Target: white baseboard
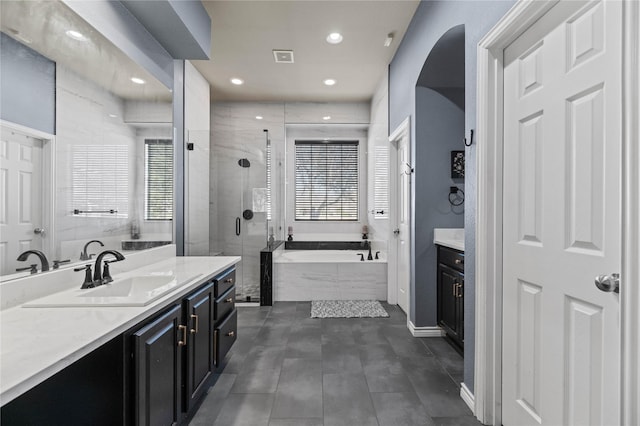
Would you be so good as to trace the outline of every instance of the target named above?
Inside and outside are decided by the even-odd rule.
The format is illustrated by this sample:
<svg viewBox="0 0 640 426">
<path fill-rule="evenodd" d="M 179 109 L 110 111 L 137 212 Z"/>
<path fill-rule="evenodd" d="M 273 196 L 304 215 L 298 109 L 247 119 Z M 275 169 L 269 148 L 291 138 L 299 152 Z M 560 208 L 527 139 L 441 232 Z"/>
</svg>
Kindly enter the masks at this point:
<svg viewBox="0 0 640 426">
<path fill-rule="evenodd" d="M 468 388 L 465 383 L 461 383 L 460 394 L 460 395 L 462 399 L 468 406 L 471 410 L 474 415 L 475 415 L 475 399 L 474 395 Z"/>
<path fill-rule="evenodd" d="M 440 327 L 436 326 L 416 327 L 408 318 L 407 322 L 407 326 L 411 333 L 415 337 L 441 337 L 445 335 L 444 331 Z"/>
</svg>

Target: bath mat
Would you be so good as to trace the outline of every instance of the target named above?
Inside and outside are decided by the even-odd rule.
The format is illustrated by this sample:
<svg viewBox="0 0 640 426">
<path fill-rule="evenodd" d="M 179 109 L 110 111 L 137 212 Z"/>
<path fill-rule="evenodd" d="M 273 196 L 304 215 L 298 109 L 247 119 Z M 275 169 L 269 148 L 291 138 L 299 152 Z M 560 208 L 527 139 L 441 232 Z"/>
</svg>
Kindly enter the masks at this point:
<svg viewBox="0 0 640 426">
<path fill-rule="evenodd" d="M 365 300 L 321 300 L 321 301 L 311 301 L 311 318 L 354 318 L 377 317 L 390 317 L 379 301 Z"/>
</svg>

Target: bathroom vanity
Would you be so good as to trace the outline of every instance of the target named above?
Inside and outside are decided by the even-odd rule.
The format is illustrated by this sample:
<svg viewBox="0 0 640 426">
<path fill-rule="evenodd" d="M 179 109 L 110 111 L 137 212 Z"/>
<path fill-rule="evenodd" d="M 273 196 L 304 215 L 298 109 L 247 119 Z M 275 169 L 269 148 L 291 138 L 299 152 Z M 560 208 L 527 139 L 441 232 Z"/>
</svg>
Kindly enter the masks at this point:
<svg viewBox="0 0 640 426">
<path fill-rule="evenodd" d="M 121 274 L 127 276 L 156 276 L 161 280 L 169 271 L 179 284 L 164 293 L 161 297 L 141 306 L 111 305 L 86 307 L 76 305 L 64 306 L 58 293 L 52 300 L 59 305 L 42 306 L 52 295 L 3 310 L 0 314 L 2 347 L 1 372 L 1 424 L 50 424 L 135 425 L 180 424 L 189 418 L 214 380 L 213 370 L 222 361 L 237 337 L 237 312 L 235 308 L 235 266 L 240 257 L 173 257 Z M 72 295 L 77 291 L 73 288 L 60 293 Z"/>
<path fill-rule="evenodd" d="M 457 350 L 462 353 L 464 349 L 464 231 L 459 229 L 436 229 L 434 233 L 434 239 L 437 249 L 437 322 Z"/>
</svg>

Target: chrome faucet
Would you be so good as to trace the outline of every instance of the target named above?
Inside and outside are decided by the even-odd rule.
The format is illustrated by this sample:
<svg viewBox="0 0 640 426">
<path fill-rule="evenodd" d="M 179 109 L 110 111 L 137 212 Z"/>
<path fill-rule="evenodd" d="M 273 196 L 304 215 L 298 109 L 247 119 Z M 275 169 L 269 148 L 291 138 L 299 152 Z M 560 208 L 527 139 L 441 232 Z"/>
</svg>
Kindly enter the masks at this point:
<svg viewBox="0 0 640 426">
<path fill-rule="evenodd" d="M 114 256 L 116 260 L 109 261 L 110 264 L 115 261 L 121 261 L 126 258 L 119 252 L 115 250 L 105 250 L 98 255 L 95 263 L 93 280 L 95 287 L 106 283 L 112 281 L 109 271 L 108 262 L 105 260 L 104 276 L 103 278 L 103 274 L 102 265 L 101 265 L 103 257 L 110 254 Z"/>
<path fill-rule="evenodd" d="M 40 259 L 41 265 L 41 271 L 44 272 L 49 271 L 49 264 L 47 259 L 45 255 L 42 251 L 36 250 L 27 250 L 19 255 L 17 259 L 17 261 L 26 261 L 29 256 L 29 255 L 34 254 Z"/>
<path fill-rule="evenodd" d="M 89 245 L 94 242 L 99 243 L 103 248 L 104 244 L 101 241 L 97 240 L 90 240 L 85 244 L 80 256 L 80 260 L 89 260 L 91 259 L 91 255 L 87 254 L 87 250 Z"/>
</svg>

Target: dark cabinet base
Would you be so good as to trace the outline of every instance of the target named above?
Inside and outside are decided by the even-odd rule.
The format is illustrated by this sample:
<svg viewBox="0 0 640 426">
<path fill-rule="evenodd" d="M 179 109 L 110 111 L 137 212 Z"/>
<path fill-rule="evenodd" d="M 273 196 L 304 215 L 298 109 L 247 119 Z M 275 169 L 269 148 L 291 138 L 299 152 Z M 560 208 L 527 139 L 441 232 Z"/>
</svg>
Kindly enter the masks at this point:
<svg viewBox="0 0 640 426">
<path fill-rule="evenodd" d="M 64 369 L 55 375 L 0 408 L 0 425 L 103 425 L 107 426 L 127 424 L 125 404 L 125 389 L 127 385 L 124 370 L 124 338 L 120 335 Z"/>
<path fill-rule="evenodd" d="M 446 333 L 449 342 L 462 354 L 464 350 L 464 253 L 442 246 L 438 246 L 437 284 L 438 294 L 438 305 L 437 316 L 438 324 Z"/>
</svg>

